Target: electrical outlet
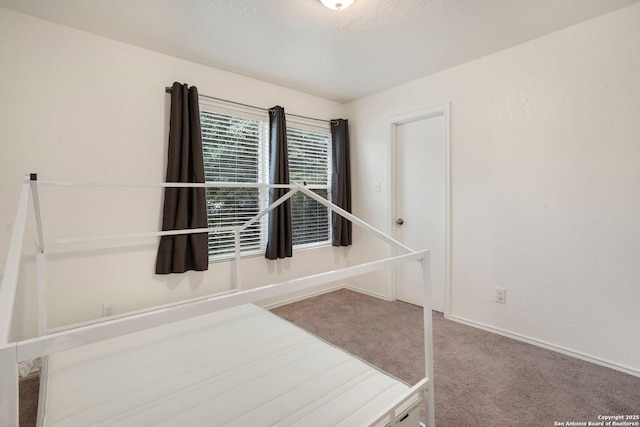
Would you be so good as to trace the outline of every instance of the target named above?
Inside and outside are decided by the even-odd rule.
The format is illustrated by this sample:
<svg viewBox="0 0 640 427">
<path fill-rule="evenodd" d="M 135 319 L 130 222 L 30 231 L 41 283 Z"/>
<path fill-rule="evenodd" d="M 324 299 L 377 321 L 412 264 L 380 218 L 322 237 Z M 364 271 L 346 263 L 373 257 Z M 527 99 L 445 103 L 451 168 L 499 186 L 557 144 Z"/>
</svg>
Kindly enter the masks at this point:
<svg viewBox="0 0 640 427">
<path fill-rule="evenodd" d="M 504 288 L 495 287 L 495 301 L 499 303 L 506 303 L 506 289 Z"/>
<path fill-rule="evenodd" d="M 114 313 L 114 303 L 104 303 L 102 307 L 102 317 L 108 317 L 113 315 Z"/>
</svg>

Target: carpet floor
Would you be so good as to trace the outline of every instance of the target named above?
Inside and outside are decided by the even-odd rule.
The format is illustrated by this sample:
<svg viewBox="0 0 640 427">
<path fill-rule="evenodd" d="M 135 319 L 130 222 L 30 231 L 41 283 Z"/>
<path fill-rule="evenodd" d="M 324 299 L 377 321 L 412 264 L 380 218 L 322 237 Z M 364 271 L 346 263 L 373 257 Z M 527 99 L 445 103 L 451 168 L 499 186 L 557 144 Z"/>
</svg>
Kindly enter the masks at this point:
<svg viewBox="0 0 640 427">
<path fill-rule="evenodd" d="M 433 312 L 435 414 L 437 427 L 488 426 L 552 426 L 573 421 L 588 423 L 599 421 L 598 415 L 640 415 L 640 378 L 538 347 L 444 319 L 442 314 Z M 346 290 L 341 290 L 274 309 L 275 313 L 334 344 L 364 359 L 410 384 L 414 384 L 424 376 L 422 308 L 398 301 L 389 302 Z"/>
<path fill-rule="evenodd" d="M 640 415 L 640 378 L 444 319 L 442 314 L 433 313 L 436 424 L 440 427 L 488 426 L 556 426 L 560 423 L 598 421 L 598 415 Z M 410 384 L 414 384 L 424 376 L 424 363 L 422 329 L 422 308 L 401 302 L 388 302 L 347 290 L 341 290 L 277 308 L 273 312 L 353 354 L 362 358 Z M 39 383 L 37 377 L 20 382 L 20 426 L 35 426 Z"/>
</svg>

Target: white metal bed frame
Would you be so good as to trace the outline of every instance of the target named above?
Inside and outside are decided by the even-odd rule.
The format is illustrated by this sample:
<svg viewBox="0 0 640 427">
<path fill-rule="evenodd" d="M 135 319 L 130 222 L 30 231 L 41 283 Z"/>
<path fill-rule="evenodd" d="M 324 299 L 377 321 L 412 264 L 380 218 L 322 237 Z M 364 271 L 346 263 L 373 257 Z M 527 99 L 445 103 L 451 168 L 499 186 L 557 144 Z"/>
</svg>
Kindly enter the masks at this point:
<svg viewBox="0 0 640 427">
<path fill-rule="evenodd" d="M 211 182 L 190 184 L 176 183 L 83 183 L 52 181 L 38 181 L 36 174 L 25 175 L 23 183 L 4 273 L 0 287 L 0 427 L 19 426 L 18 376 L 18 363 L 61 351 L 240 305 L 250 303 L 375 271 L 413 261 L 421 263 L 424 292 L 423 303 L 425 358 L 425 377 L 411 388 L 405 395 L 393 402 L 381 413 L 372 415 L 370 426 L 388 418 L 393 427 L 396 423 L 396 410 L 423 388 L 425 393 L 427 426 L 435 426 L 433 383 L 433 350 L 430 293 L 430 254 L 428 250 L 414 251 L 310 190 L 311 186 L 296 184 L 279 185 Z M 202 298 L 140 313 L 65 330 L 47 330 L 45 306 L 45 246 L 69 243 L 186 234 L 203 232 L 233 232 L 235 237 L 235 251 L 234 288 L 231 292 Z M 38 186 L 127 187 L 281 188 L 290 189 L 287 193 L 241 226 L 209 228 L 65 238 L 45 240 L 42 227 Z M 251 289 L 242 289 L 241 280 L 240 233 L 267 213 L 295 194 L 301 192 L 360 227 L 372 233 L 382 240 L 401 250 L 404 254 L 385 259 Z M 37 231 L 36 254 L 39 337 L 9 343 L 11 324 L 30 195 L 32 197 Z"/>
</svg>

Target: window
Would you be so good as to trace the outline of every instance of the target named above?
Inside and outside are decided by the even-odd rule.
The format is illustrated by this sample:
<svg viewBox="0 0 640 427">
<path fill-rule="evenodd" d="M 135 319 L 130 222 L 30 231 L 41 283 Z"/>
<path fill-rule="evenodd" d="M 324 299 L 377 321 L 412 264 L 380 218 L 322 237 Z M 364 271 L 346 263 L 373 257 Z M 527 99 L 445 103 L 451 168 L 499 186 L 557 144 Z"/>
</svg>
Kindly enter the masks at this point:
<svg viewBox="0 0 640 427">
<path fill-rule="evenodd" d="M 314 192 L 327 199 L 329 195 L 329 181 L 330 133 L 292 127 L 288 125 L 287 130 L 290 182 L 305 182 Z M 328 242 L 330 238 L 329 232 L 330 228 L 328 209 L 316 201 L 301 193 L 296 193 L 291 199 L 293 239 L 293 247 L 321 242 Z"/>
<path fill-rule="evenodd" d="M 200 110 L 201 121 L 205 176 L 205 181 L 255 183 L 267 183 L 267 173 L 262 164 L 268 164 L 267 154 L 262 143 L 267 134 L 267 122 Z M 234 188 L 207 188 L 207 201 L 208 227 L 224 227 L 241 225 L 259 212 L 267 202 L 264 198 L 266 193 L 258 189 Z M 235 252 L 234 233 L 209 233 L 208 243 L 210 260 L 227 256 Z M 264 220 L 246 229 L 241 236 L 241 249 L 243 253 L 261 250 L 264 246 L 266 220 Z"/>
<path fill-rule="evenodd" d="M 253 118 L 232 113 L 215 111 L 210 107 L 201 104 L 201 120 L 205 175 L 206 181 L 256 183 L 268 183 L 269 160 L 268 155 L 269 136 L 267 118 Z M 293 124 L 287 128 L 290 177 L 290 182 L 305 182 L 311 190 L 325 198 L 329 198 L 330 180 L 330 131 Z M 220 188 L 208 188 L 207 193 L 208 226 L 212 228 L 241 225 L 268 206 L 268 189 Z M 293 238 L 294 248 L 330 244 L 330 217 L 328 209 L 305 195 L 298 193 L 291 199 Z M 241 234 L 241 253 L 246 254 L 265 252 L 267 236 L 267 215 Z M 235 252 L 233 232 L 209 233 L 209 260 L 230 258 Z"/>
</svg>

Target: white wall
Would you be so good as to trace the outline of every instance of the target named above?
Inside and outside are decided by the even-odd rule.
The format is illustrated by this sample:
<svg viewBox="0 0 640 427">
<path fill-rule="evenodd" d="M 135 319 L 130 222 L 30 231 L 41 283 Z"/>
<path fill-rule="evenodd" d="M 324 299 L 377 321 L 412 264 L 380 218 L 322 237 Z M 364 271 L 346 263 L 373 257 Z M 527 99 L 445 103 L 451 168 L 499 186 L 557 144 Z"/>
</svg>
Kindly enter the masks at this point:
<svg viewBox="0 0 640 427">
<path fill-rule="evenodd" d="M 348 105 L 353 145 L 355 212 L 383 230 L 389 230 L 392 219 L 387 216 L 387 189 L 375 194 L 373 184 L 377 179 L 387 183 L 389 167 L 387 119 L 398 115 L 451 102 L 452 265 L 451 316 L 506 331 L 635 370 L 640 374 L 640 309 L 640 69 L 640 3 L 618 11 L 547 36 L 474 61 L 356 101 Z M 382 257 L 388 252 L 356 232 L 354 252 L 364 259 Z M 372 292 L 385 293 L 387 276 L 377 275 L 357 283 Z M 494 286 L 507 288 L 507 303 L 503 305 L 494 302 Z"/>
<path fill-rule="evenodd" d="M 265 107 L 280 104 L 290 113 L 327 119 L 343 116 L 344 106 L 288 89 L 124 44 L 0 8 L 0 194 L 0 274 L 4 268 L 22 178 L 25 173 L 37 172 L 41 179 L 80 181 L 163 181 L 166 165 L 169 100 L 164 88 L 177 80 L 198 86 L 200 93 Z M 212 263 L 209 272 L 158 277 L 154 275 L 156 239 L 149 240 L 111 243 L 108 248 L 78 257 L 77 248 L 50 248 L 48 265 L 50 322 L 52 326 L 101 316 L 102 303 L 113 302 L 118 312 L 200 296 L 227 289 L 230 282 L 229 264 Z M 114 232 L 151 231 L 160 229 L 161 190 L 112 190 L 44 189 L 42 193 L 46 237 L 53 237 Z M 246 284 L 253 286 L 325 270 L 330 267 L 345 264 L 347 251 L 325 248 L 297 252 L 292 260 L 269 262 L 260 256 L 247 261 Z M 33 229 L 30 225 L 24 249 L 25 254 L 14 316 L 14 339 L 35 334 L 35 290 L 33 270 Z"/>
</svg>

